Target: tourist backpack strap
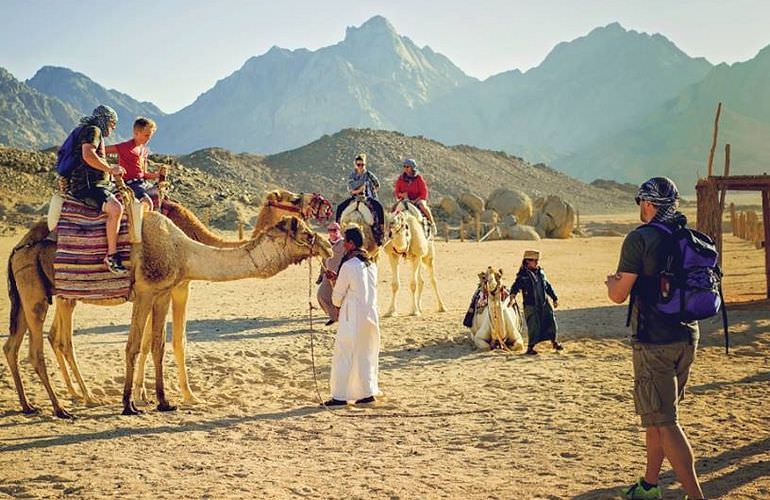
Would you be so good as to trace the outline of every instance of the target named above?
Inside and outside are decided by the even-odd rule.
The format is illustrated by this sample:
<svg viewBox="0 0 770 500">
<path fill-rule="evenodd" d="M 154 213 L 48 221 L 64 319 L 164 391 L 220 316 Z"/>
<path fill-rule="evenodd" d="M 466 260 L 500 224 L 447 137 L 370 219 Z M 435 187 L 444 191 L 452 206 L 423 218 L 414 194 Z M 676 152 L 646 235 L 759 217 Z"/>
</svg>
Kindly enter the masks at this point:
<svg viewBox="0 0 770 500">
<path fill-rule="evenodd" d="M 721 301 L 722 317 L 725 342 L 725 354 L 729 355 L 729 344 L 728 317 L 726 309 L 726 305 L 722 291 L 721 280 L 718 288 Z"/>
</svg>

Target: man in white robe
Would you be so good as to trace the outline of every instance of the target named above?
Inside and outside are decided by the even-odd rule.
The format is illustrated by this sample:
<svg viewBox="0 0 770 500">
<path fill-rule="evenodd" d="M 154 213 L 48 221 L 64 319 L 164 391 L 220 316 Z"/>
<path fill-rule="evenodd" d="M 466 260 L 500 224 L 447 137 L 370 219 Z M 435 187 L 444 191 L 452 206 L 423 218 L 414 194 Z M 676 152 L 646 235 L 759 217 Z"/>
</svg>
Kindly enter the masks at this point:
<svg viewBox="0 0 770 500">
<path fill-rule="evenodd" d="M 375 396 L 379 394 L 378 379 L 378 364 L 380 344 L 379 318 L 377 308 L 377 266 L 368 259 L 365 252 L 361 250 L 363 243 L 363 235 L 358 227 L 345 230 L 344 241 L 346 252 L 332 294 L 332 300 L 335 306 L 339 307 L 338 325 L 331 368 L 331 399 L 322 404 L 328 407 L 343 407 L 350 401 L 354 401 L 358 405 L 368 405 L 375 403 Z"/>
</svg>

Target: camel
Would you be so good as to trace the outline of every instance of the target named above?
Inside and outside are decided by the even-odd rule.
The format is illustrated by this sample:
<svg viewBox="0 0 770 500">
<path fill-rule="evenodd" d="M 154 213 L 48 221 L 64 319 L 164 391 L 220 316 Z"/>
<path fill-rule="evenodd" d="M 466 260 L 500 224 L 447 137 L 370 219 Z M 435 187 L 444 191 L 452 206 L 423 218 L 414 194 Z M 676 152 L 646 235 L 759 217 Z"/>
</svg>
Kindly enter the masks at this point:
<svg viewBox="0 0 770 500">
<path fill-rule="evenodd" d="M 34 295 L 41 289 L 48 298 L 52 295 L 54 278 L 53 263 L 57 245 L 46 238 L 49 233 L 45 221 L 40 221 L 24 236 L 9 257 L 8 266 L 9 281 L 13 276 L 13 269 L 23 269 L 24 277 L 16 280 L 21 295 Z M 329 218 L 332 212 L 330 203 L 317 193 L 302 193 L 298 195 L 285 190 L 275 190 L 268 193 L 259 214 L 252 235 L 253 239 L 283 216 L 295 214 L 306 218 L 315 217 L 319 222 Z M 100 404 L 99 400 L 92 395 L 80 374 L 72 345 L 72 315 L 76 301 L 57 298 L 53 323 L 48 337 L 56 357 L 67 389 L 72 397 L 80 397 L 75 390 L 70 379 L 65 362 L 69 365 L 80 387 L 83 401 L 89 405 Z M 198 403 L 198 399 L 192 392 L 188 383 L 184 352 L 185 336 L 185 315 L 189 293 L 189 283 L 181 283 L 172 295 L 173 332 L 172 339 L 178 370 L 179 385 L 185 403 Z M 197 219 L 194 214 L 178 203 L 166 202 L 164 209 L 169 218 L 191 238 L 208 245 L 223 248 L 233 248 L 243 245 L 246 241 L 227 241 L 214 234 Z M 150 350 L 149 335 L 143 343 L 136 383 L 142 399 L 146 399 L 144 384 L 144 367 Z M 11 310 L 11 331 L 13 335 L 14 325 L 26 325 L 18 319 L 25 314 L 20 306 Z M 46 318 L 43 312 L 42 321 Z"/>
<path fill-rule="evenodd" d="M 345 209 L 340 216 L 340 223 L 343 233 L 346 228 L 355 226 L 360 228 L 364 236 L 364 243 L 363 247 L 371 259 L 376 260 L 379 255 L 380 247 L 376 243 L 372 229 L 374 222 L 374 216 L 368 206 L 364 203 L 365 199 L 363 196 L 357 196 Z"/>
<path fill-rule="evenodd" d="M 495 271 L 489 266 L 486 271 L 479 274 L 479 286 L 481 293 L 478 299 L 471 329 L 472 340 L 479 349 L 490 350 L 497 347 L 515 352 L 520 352 L 524 349 L 524 345 L 521 333 L 523 324 L 518 308 L 508 306 L 505 295 L 505 289 L 502 283 L 502 269 Z"/>
<path fill-rule="evenodd" d="M 9 277 L 11 267 L 30 268 L 25 280 L 18 280 L 20 292 L 23 296 L 27 287 L 42 287 L 50 298 L 53 291 L 53 262 L 55 254 L 55 243 L 45 240 L 49 232 L 44 221 L 35 225 L 17 246 L 9 259 Z M 285 215 L 297 215 L 306 220 L 313 217 L 321 223 L 329 219 L 333 213 L 330 202 L 317 193 L 294 193 L 279 189 L 267 193 L 252 233 L 252 239 L 268 228 L 274 225 Z M 101 404 L 89 391 L 79 371 L 72 344 L 72 317 L 76 301 L 57 298 L 52 326 L 48 336 L 70 396 L 80 397 L 73 386 L 67 370 L 68 363 L 81 390 L 84 403 L 88 405 Z M 192 404 L 201 402 L 190 390 L 185 362 L 186 320 L 186 311 L 189 294 L 189 283 L 181 283 L 172 295 L 172 344 L 178 368 L 178 377 L 184 403 Z M 243 245 L 245 241 L 227 241 L 214 234 L 191 212 L 179 203 L 166 201 L 163 208 L 166 215 L 191 238 L 207 245 L 222 248 L 233 248 Z M 150 350 L 149 335 L 143 343 L 137 373 L 136 385 L 141 399 L 146 399 L 146 390 L 144 386 L 144 369 Z M 12 325 L 14 315 L 24 314 L 20 309 L 12 313 Z"/>
<path fill-rule="evenodd" d="M 155 211 L 145 215 L 142 227 L 142 243 L 133 245 L 131 256 L 131 267 L 133 275 L 132 299 L 134 304 L 126 351 L 126 377 L 123 400 L 123 415 L 139 414 L 131 398 L 135 364 L 143 334 L 151 313 L 151 341 L 156 378 L 156 395 L 160 412 L 176 409 L 166 400 L 162 374 L 162 361 L 165 345 L 165 323 L 172 296 L 180 285 L 194 280 L 227 281 L 249 277 L 264 278 L 271 277 L 287 267 L 313 256 L 328 257 L 332 254 L 330 244 L 298 219 L 288 216 L 239 248 L 221 249 L 203 245 L 189 238 L 166 217 Z M 11 331 L 4 348 L 24 414 L 37 412 L 27 399 L 18 370 L 18 352 L 24 332 L 30 330 L 30 358 L 49 395 L 56 417 L 71 418 L 71 414 L 60 404 L 48 378 L 42 347 L 42 327 L 48 305 L 45 287 L 26 287 L 23 294 L 17 283 L 40 270 L 29 266 L 14 266 L 11 259 L 9 265 L 9 295 L 11 299 Z M 50 252 L 52 245 L 45 245 L 46 251 Z"/>
<path fill-rule="evenodd" d="M 412 301 L 411 315 L 422 315 L 422 294 L 424 286 L 424 281 L 421 274 L 421 263 L 427 268 L 433 289 L 436 295 L 438 306 L 438 312 L 445 312 L 446 310 L 437 285 L 434 266 L 435 262 L 435 248 L 433 238 L 427 238 L 422 223 L 415 212 L 419 213 L 417 208 L 410 204 L 399 203 L 396 213 L 390 216 L 389 227 L 390 240 L 383 247 L 390 263 L 392 279 L 391 287 L 392 293 L 391 304 L 385 316 L 397 316 L 396 297 L 400 287 L 399 264 L 402 257 L 411 264 L 411 274 L 410 285 Z"/>
</svg>

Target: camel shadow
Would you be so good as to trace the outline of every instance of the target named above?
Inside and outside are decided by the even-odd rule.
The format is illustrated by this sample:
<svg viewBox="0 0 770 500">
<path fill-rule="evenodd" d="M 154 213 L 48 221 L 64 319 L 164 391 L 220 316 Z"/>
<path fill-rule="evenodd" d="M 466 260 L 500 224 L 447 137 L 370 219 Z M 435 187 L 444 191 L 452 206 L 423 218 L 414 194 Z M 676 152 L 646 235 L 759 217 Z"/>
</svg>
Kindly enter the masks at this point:
<svg viewBox="0 0 770 500">
<path fill-rule="evenodd" d="M 188 340 L 197 341 L 240 340 L 242 339 L 278 337 L 302 333 L 306 330 L 299 327 L 307 324 L 307 320 L 303 318 L 276 318 L 255 317 L 251 318 L 188 320 L 186 324 L 186 333 Z M 75 333 L 90 334 L 104 334 L 127 333 L 129 328 L 129 324 L 76 329 Z M 261 330 L 268 330 L 289 325 L 294 325 L 298 327 L 290 332 L 265 332 Z M 168 322 L 166 326 L 167 334 L 167 341 L 171 340 L 172 323 Z M 123 341 L 101 341 L 94 344 L 106 344 L 119 343 Z"/>
<path fill-rule="evenodd" d="M 251 422 L 279 420 L 295 417 L 304 417 L 328 411 L 320 407 L 314 406 L 305 406 L 282 411 L 273 412 L 241 417 L 232 417 L 213 421 L 190 423 L 178 425 L 163 425 L 156 427 L 121 426 L 98 432 L 49 436 L 42 436 L 27 438 L 27 442 L 0 447 L 0 453 L 38 449 L 44 449 L 119 438 L 178 433 L 214 430 Z M 126 417 L 118 416 L 113 413 L 105 413 L 91 417 L 97 420 L 109 418 L 127 418 L 134 419 L 142 417 Z"/>
</svg>

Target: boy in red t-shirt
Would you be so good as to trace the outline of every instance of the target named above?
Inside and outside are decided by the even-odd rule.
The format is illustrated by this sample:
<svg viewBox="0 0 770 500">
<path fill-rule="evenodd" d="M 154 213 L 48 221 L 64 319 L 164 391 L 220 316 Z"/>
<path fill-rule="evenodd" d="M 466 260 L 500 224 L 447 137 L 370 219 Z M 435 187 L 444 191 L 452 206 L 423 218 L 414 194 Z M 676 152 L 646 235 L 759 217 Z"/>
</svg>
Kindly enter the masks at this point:
<svg viewBox="0 0 770 500">
<path fill-rule="evenodd" d="M 158 127 L 152 119 L 140 117 L 135 120 L 133 127 L 133 139 L 106 147 L 106 154 L 118 154 L 118 164 L 126 170 L 123 178 L 127 186 L 131 188 L 135 196 L 144 206 L 146 210 L 152 210 L 154 204 L 147 192 L 152 186 L 145 180 L 158 178 L 158 173 L 147 172 L 147 159 L 150 152 L 146 146 Z"/>
</svg>

